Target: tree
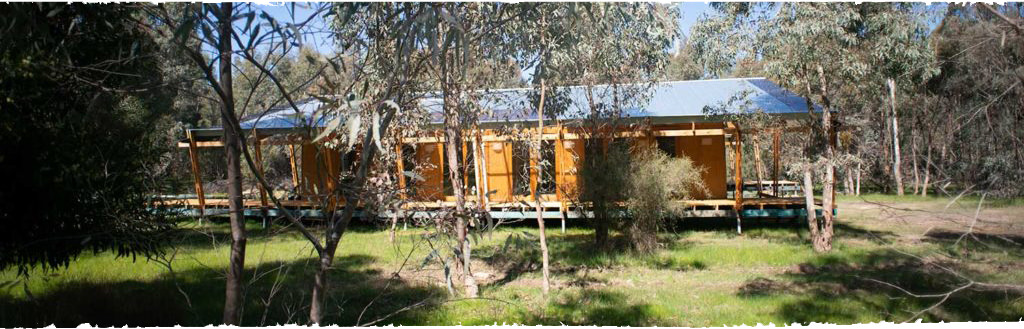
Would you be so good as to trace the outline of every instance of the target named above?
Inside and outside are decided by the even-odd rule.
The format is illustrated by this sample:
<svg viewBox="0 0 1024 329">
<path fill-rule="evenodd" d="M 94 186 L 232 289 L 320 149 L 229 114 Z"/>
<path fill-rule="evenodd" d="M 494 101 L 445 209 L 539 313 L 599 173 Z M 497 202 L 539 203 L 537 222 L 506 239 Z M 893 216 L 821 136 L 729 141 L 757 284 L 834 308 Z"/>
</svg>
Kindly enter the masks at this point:
<svg viewBox="0 0 1024 329">
<path fill-rule="evenodd" d="M 537 66 L 533 81 L 546 81 L 549 98 L 545 105 L 549 118 L 573 117 L 585 122 L 589 143 L 600 144 L 612 138 L 621 127 L 625 109 L 635 105 L 645 104 L 657 81 L 664 76 L 669 57 L 666 50 L 678 36 L 677 20 L 679 11 L 673 6 L 643 3 L 625 4 L 544 4 L 536 10 L 547 15 L 543 33 L 524 33 L 534 38 L 524 38 L 521 42 L 535 45 L 522 48 L 532 51 L 521 57 L 526 67 Z M 597 211 L 594 219 L 596 247 L 602 248 L 607 245 L 609 227 L 613 218 L 605 211 Z M 584 89 L 585 99 L 567 99 L 564 93 L 569 86 L 578 86 Z M 598 159 L 599 154 L 584 154 L 584 163 Z M 596 197 L 618 197 L 613 195 L 582 193 Z M 549 37 L 541 46 L 537 44 L 541 35 Z M 598 207 L 607 202 L 586 200 Z M 603 147 L 587 147 L 588 150 L 603 150 Z"/>
<path fill-rule="evenodd" d="M 238 126 L 238 116 L 235 110 L 232 61 L 235 8 L 232 3 L 224 3 L 219 6 L 211 5 L 187 5 L 170 9 L 164 7 L 148 8 L 160 24 L 151 24 L 150 29 L 157 33 L 174 36 L 175 45 L 199 68 L 208 84 L 214 91 L 220 103 L 221 120 L 225 128 L 223 138 L 228 180 L 228 198 L 231 233 L 231 247 L 226 278 L 225 298 L 223 320 L 227 324 L 239 324 L 243 293 L 242 277 L 244 268 L 246 237 L 242 190 L 241 157 L 244 142 L 242 138 L 243 134 Z M 214 57 L 217 63 L 216 73 L 212 63 L 204 55 L 204 46 L 214 49 Z"/>
<path fill-rule="evenodd" d="M 1024 191 L 1018 183 L 1024 176 L 1024 155 L 1022 151 L 1024 135 L 1019 127 L 1024 119 L 1019 115 L 1024 93 L 1021 61 L 1024 51 L 1021 34 L 1005 21 L 980 5 L 951 5 L 931 35 L 931 43 L 941 71 L 914 93 L 922 96 L 907 102 L 921 103 L 923 99 L 930 99 L 935 106 L 924 112 L 921 129 L 928 132 L 924 161 L 934 176 L 934 184 L 941 193 L 951 193 L 950 189 L 971 190 L 986 190 L 992 195 L 1004 197 L 1021 195 Z M 1004 17 L 1020 17 L 1021 3 L 990 7 Z"/>
<path fill-rule="evenodd" d="M 896 101 L 896 95 L 901 86 L 917 86 L 935 73 L 933 67 L 934 60 L 933 53 L 928 49 L 927 30 L 921 13 L 912 13 L 913 7 L 906 4 L 865 3 L 859 6 L 861 23 L 858 31 L 864 42 L 861 47 L 866 53 L 866 60 L 874 70 L 867 71 L 869 79 L 872 75 L 884 80 L 888 94 L 892 132 L 893 164 L 892 171 L 898 195 L 903 195 L 904 191 L 899 133 L 899 125 Z"/>
<path fill-rule="evenodd" d="M 771 4 L 762 6 L 753 4 L 737 3 L 717 5 L 719 16 L 706 18 L 693 28 L 694 38 L 702 41 L 696 48 L 703 64 L 713 72 L 724 72 L 733 66 L 739 55 L 746 54 L 758 54 L 763 60 L 766 72 L 782 85 L 808 99 L 808 110 L 811 117 L 820 118 L 820 125 L 812 125 L 814 136 L 808 146 L 809 156 L 818 155 L 824 172 L 822 221 L 817 221 L 813 215 L 814 204 L 812 196 L 808 195 L 808 220 L 814 248 L 819 251 L 830 251 L 833 232 L 834 186 L 834 167 L 838 157 L 831 142 L 834 132 L 833 105 L 836 89 L 845 81 L 855 80 L 866 69 L 866 65 L 855 55 L 859 40 L 852 27 L 859 22 L 859 16 L 853 5 L 839 4 Z M 812 165 L 804 164 L 805 185 L 809 181 Z M 820 115 L 816 114 L 810 100 L 822 106 Z M 805 193 L 814 193 L 811 189 L 805 187 Z"/>
<path fill-rule="evenodd" d="M 164 134 L 172 125 L 167 109 L 174 94 L 165 88 L 156 54 L 162 49 L 145 32 L 132 22 L 140 16 L 138 8 L 131 6 L 100 6 L 80 4 L 0 4 L 0 104 L 4 113 L 0 123 L 0 141 L 5 145 L 0 155 L 0 170 L 9 174 L 4 184 L 0 184 L 0 220 L 5 226 L 0 236 L 0 269 L 16 267 L 23 276 L 33 267 L 54 270 L 66 266 L 82 252 L 111 250 L 123 257 L 149 256 L 160 252 L 160 235 L 171 226 L 165 218 L 146 209 L 149 195 L 163 187 L 153 174 L 171 141 Z"/>
<path fill-rule="evenodd" d="M 782 85 L 821 106 L 820 115 L 811 110 L 815 108 L 809 101 L 808 108 L 811 118 L 820 119 L 820 125 L 811 125 L 813 137 L 807 147 L 808 157 L 820 157 L 819 163 L 823 170 L 823 218 L 820 222 L 809 220 L 815 250 L 830 251 L 834 207 L 835 167 L 848 158 L 835 149 L 837 128 L 849 114 L 861 108 L 858 103 L 866 95 L 879 95 L 864 85 L 873 77 L 884 77 L 889 80 L 889 107 L 895 118 L 895 103 L 891 96 L 896 89 L 895 79 L 903 81 L 920 81 L 930 73 L 930 56 L 926 50 L 922 16 L 911 12 L 908 5 L 878 4 L 753 4 L 737 3 L 717 5 L 719 15 L 706 18 L 694 27 L 694 35 L 702 41 L 696 47 L 701 62 L 713 72 L 724 72 L 735 66 L 737 58 L 755 55 L 763 62 L 766 73 Z M 804 164 L 805 192 L 812 193 L 809 169 L 819 165 Z M 807 195 L 807 209 L 813 209 L 813 196 Z M 898 134 L 894 134 L 894 150 L 899 147 Z M 897 165 L 893 173 L 899 174 Z"/>
<path fill-rule="evenodd" d="M 696 80 L 702 78 L 704 71 L 697 61 L 694 59 L 693 48 L 689 41 L 685 36 L 681 36 L 674 54 L 671 55 L 665 74 L 665 79 L 670 80 Z"/>
</svg>

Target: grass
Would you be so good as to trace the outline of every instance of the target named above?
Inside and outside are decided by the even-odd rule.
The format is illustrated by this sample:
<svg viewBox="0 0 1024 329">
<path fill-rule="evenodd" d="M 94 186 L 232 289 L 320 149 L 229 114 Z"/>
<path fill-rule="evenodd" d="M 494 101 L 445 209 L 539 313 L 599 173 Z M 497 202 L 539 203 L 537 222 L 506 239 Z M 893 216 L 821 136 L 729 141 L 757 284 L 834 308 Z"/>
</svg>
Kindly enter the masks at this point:
<svg viewBox="0 0 1024 329">
<path fill-rule="evenodd" d="M 527 226 L 505 227 L 476 241 L 474 271 L 481 274 L 481 299 L 469 300 L 449 297 L 443 284 L 443 268 L 435 261 L 426 261 L 429 251 L 419 227 L 399 232 L 398 242 L 389 244 L 386 231 L 370 225 L 357 226 L 344 237 L 332 275 L 326 322 L 349 325 L 385 318 L 381 324 L 430 325 L 516 323 L 540 324 L 709 326 L 774 323 L 903 321 L 937 300 L 912 298 L 870 280 L 885 280 L 919 293 L 943 292 L 961 283 L 931 263 L 938 263 L 987 282 L 1024 284 L 1024 253 L 1015 241 L 1024 242 L 1019 232 L 983 235 L 955 244 L 957 225 L 934 230 L 944 222 L 915 212 L 910 220 L 889 214 L 872 203 L 847 198 L 840 201 L 841 216 L 833 253 L 815 254 L 806 241 L 806 229 L 797 224 L 747 224 L 742 237 L 734 234 L 732 221 L 683 223 L 660 237 L 665 247 L 654 254 L 642 256 L 620 251 L 594 252 L 591 229 L 573 226 L 565 232 L 548 229 L 554 287 L 549 297 L 541 294 L 536 229 Z M 21 280 L 11 271 L 0 273 L 0 281 L 9 283 L 0 292 L 0 326 L 76 325 L 85 322 L 101 325 L 202 325 L 219 322 L 224 288 L 223 272 L 227 259 L 227 227 L 222 222 L 200 226 L 189 220 L 171 237 L 172 247 L 165 258 L 170 268 L 153 259 L 118 259 L 107 253 L 84 255 L 58 274 L 36 272 Z M 246 301 L 243 324 L 251 325 L 305 322 L 314 254 L 298 234 L 287 229 L 262 230 L 253 222 L 248 248 Z M 1017 321 L 1024 313 L 1022 295 L 1001 291 L 966 290 L 922 317 L 927 321 Z M 866 195 L 865 200 L 913 208 L 942 209 L 944 201 Z M 1020 225 L 1013 213 L 1024 209 L 1011 203 L 992 210 L 990 215 Z M 974 214 L 970 203 L 948 211 Z M 389 315 L 421 301 L 421 306 Z M 925 261 L 902 253 L 920 255 Z"/>
</svg>

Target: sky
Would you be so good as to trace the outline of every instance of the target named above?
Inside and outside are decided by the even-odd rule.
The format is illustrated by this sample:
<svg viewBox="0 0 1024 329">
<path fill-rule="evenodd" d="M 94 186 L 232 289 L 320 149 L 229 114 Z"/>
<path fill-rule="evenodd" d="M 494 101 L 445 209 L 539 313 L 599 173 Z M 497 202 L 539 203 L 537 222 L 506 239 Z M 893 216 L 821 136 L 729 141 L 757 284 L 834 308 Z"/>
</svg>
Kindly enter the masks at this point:
<svg viewBox="0 0 1024 329">
<path fill-rule="evenodd" d="M 256 7 L 263 10 L 280 22 L 292 22 L 304 20 L 312 14 L 313 10 L 302 4 L 295 4 L 294 18 L 290 11 L 292 7 L 289 3 L 277 2 L 267 2 Z M 683 2 L 677 4 L 680 12 L 679 25 L 680 32 L 685 36 L 689 36 L 691 27 L 705 14 L 710 14 L 713 10 L 708 2 Z M 328 54 L 334 51 L 335 44 L 333 39 L 325 35 L 307 36 L 303 41 L 304 45 L 312 47 L 321 53 Z M 932 29 L 938 24 L 941 18 L 941 13 L 945 11 L 945 4 L 931 4 L 924 9 L 931 12 L 929 24 Z M 326 31 L 326 23 L 320 18 L 314 25 L 316 29 Z M 524 79 L 528 79 L 532 74 L 532 68 L 524 68 L 522 73 Z"/>
<path fill-rule="evenodd" d="M 277 20 L 283 22 L 292 22 L 305 19 L 314 11 L 309 8 L 305 8 L 300 4 L 295 5 L 294 19 L 290 13 L 291 5 L 283 2 L 269 2 L 256 7 L 265 11 Z M 684 3 L 679 3 L 680 17 L 679 21 L 680 29 L 684 35 L 688 35 L 691 26 L 699 19 L 702 14 L 711 10 L 709 3 L 705 2 L 686 2 Z M 330 53 L 334 50 L 334 43 L 332 39 L 324 37 L 318 37 L 316 38 L 307 38 L 304 43 L 312 46 L 318 51 L 325 54 Z M 318 26 L 323 27 L 326 22 L 320 21 Z"/>
</svg>

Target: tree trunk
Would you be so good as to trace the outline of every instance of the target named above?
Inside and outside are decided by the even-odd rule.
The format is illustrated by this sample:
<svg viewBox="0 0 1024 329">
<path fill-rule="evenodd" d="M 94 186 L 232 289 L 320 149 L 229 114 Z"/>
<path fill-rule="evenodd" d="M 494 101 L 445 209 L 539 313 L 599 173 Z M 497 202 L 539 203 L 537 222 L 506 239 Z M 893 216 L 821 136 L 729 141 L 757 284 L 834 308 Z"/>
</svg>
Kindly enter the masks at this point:
<svg viewBox="0 0 1024 329">
<path fill-rule="evenodd" d="M 815 207 L 814 192 L 813 177 L 812 168 L 809 166 L 804 170 L 803 177 L 804 192 L 805 198 L 806 218 L 808 223 L 810 239 L 815 250 L 819 250 L 819 227 L 817 219 Z"/>
<path fill-rule="evenodd" d="M 337 249 L 338 242 L 340 241 L 340 236 L 332 233 L 325 246 L 324 252 L 320 256 L 317 270 L 315 274 L 310 307 L 310 324 L 321 324 L 323 317 L 323 305 L 326 294 L 328 290 L 328 284 L 327 275 L 333 263 L 334 255 Z"/>
<path fill-rule="evenodd" d="M 462 274 L 467 297 L 474 298 L 478 296 L 478 288 L 471 272 L 471 247 L 470 242 L 467 238 L 468 228 L 465 212 L 465 198 L 463 188 L 462 172 L 459 167 L 461 146 L 462 140 L 461 128 L 459 124 L 451 121 L 457 118 L 456 110 L 453 106 L 449 111 L 453 111 L 445 132 L 446 142 L 447 165 L 449 170 L 449 177 L 456 200 L 455 205 L 455 215 L 457 242 L 461 249 L 462 263 Z"/>
<path fill-rule="evenodd" d="M 231 245 L 229 259 L 229 264 L 226 275 L 225 298 L 222 321 L 230 326 L 240 324 L 243 290 L 242 284 L 246 243 L 246 235 L 243 208 L 242 187 L 240 133 L 233 128 L 224 129 L 224 142 L 228 182 L 227 191 L 229 202 L 231 238 Z M 232 31 L 231 18 L 233 11 L 233 4 L 228 2 L 221 4 L 221 14 L 218 18 L 219 28 L 219 68 L 220 86 L 226 96 L 222 99 L 222 115 L 225 126 L 234 121 L 230 116 L 235 116 L 234 110 L 232 86 L 232 48 L 231 39 Z"/>
<path fill-rule="evenodd" d="M 890 97 L 891 116 L 893 152 L 893 167 L 892 169 L 896 185 L 897 194 L 901 196 L 904 195 L 904 188 L 902 179 L 901 162 L 901 153 L 900 149 L 898 116 L 895 103 L 895 83 L 893 79 L 888 79 L 887 81 Z"/>
<path fill-rule="evenodd" d="M 396 231 L 398 219 L 398 211 L 397 209 L 393 210 L 393 211 L 390 230 L 389 233 L 389 242 L 394 243 L 396 238 Z"/>
<path fill-rule="evenodd" d="M 859 163 L 858 161 L 856 170 L 855 189 L 855 195 L 860 196 L 861 192 L 861 174 L 862 170 L 860 161 Z"/>
<path fill-rule="evenodd" d="M 339 219 L 332 210 L 328 223 L 325 242 L 314 281 L 312 292 L 310 312 L 310 323 L 319 324 L 323 317 L 323 302 L 328 290 L 328 272 L 332 266 L 336 251 L 342 237 L 355 213 L 355 207 L 345 206 Z M 354 205 L 359 203 L 359 196 L 355 189 L 364 186 L 368 170 L 377 148 L 373 147 L 373 134 L 368 133 L 363 137 L 362 148 L 358 169 L 354 180 L 344 195 L 346 205 Z M 380 130 L 379 135 L 384 136 L 396 112 L 392 111 L 385 114 L 379 124 Z"/>
<path fill-rule="evenodd" d="M 538 225 L 541 251 L 542 255 L 542 263 L 543 277 L 542 290 L 544 295 L 548 294 L 550 289 L 549 272 L 549 255 L 546 240 L 546 233 L 545 224 L 543 216 L 543 208 L 539 190 L 540 186 L 541 176 L 543 172 L 541 163 L 543 159 L 542 153 L 543 149 L 543 113 L 545 97 L 545 81 L 542 77 L 541 82 L 541 90 L 540 99 L 538 107 L 538 122 L 537 143 L 538 147 L 535 153 L 537 155 L 536 159 L 537 167 L 537 182 L 533 191 L 536 207 Z"/>
<path fill-rule="evenodd" d="M 918 144 L 918 139 L 915 132 L 914 134 L 915 129 L 911 128 L 912 134 L 911 140 L 912 154 L 912 166 L 914 183 L 913 188 L 913 194 L 916 195 L 919 193 L 921 179 L 919 171 L 918 160 L 919 156 L 917 144 Z"/>
<path fill-rule="evenodd" d="M 823 188 L 823 216 L 823 220 L 821 229 L 819 233 L 821 238 L 817 250 L 826 252 L 831 250 L 831 242 L 833 233 L 834 213 L 834 205 L 835 171 L 834 164 L 836 159 L 835 150 L 835 134 L 832 123 L 831 106 L 828 96 L 827 83 L 823 69 L 820 65 L 817 67 L 821 83 L 821 95 L 825 106 L 822 115 L 822 125 L 825 141 L 825 174 Z"/>
<path fill-rule="evenodd" d="M 925 146 L 926 150 L 926 153 L 924 167 L 924 178 L 923 185 L 921 191 L 921 196 L 927 196 L 930 183 L 930 169 L 932 160 L 931 159 L 931 150 L 930 143 L 926 142 Z"/>
</svg>

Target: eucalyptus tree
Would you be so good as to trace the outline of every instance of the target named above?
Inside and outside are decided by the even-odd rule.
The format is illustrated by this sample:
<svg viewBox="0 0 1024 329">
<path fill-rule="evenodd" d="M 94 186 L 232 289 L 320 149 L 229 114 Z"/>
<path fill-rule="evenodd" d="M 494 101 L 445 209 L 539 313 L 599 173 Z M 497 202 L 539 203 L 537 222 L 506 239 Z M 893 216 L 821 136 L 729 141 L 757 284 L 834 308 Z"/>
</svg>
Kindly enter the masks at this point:
<svg viewBox="0 0 1024 329">
<path fill-rule="evenodd" d="M 220 112 L 224 129 L 224 146 L 228 178 L 228 199 L 231 228 L 231 248 L 227 273 L 223 319 L 226 324 L 239 324 L 243 292 L 242 278 L 244 267 L 246 239 L 241 181 L 242 132 L 237 127 L 238 116 L 235 109 L 232 62 L 233 54 L 232 35 L 235 9 L 232 3 L 226 3 L 219 5 L 201 5 L 191 4 L 180 7 L 167 8 L 163 6 L 147 8 L 155 19 L 148 28 L 162 35 L 173 35 L 174 45 L 183 51 L 188 58 L 199 68 L 208 84 L 214 91 L 220 103 Z M 212 59 L 207 58 L 207 48 L 211 54 Z"/>
<path fill-rule="evenodd" d="M 547 3 L 538 5 L 533 12 L 533 18 L 518 23 L 520 42 L 518 57 L 524 67 L 534 67 L 531 83 L 538 89 L 543 81 L 548 94 L 545 101 L 546 115 L 550 118 L 571 117 L 584 122 L 592 142 L 611 138 L 624 122 L 626 108 L 645 104 L 657 82 L 664 74 L 669 61 L 668 50 L 678 36 L 678 9 L 670 5 L 646 3 Z M 600 212 L 606 215 L 595 216 L 595 243 L 600 247 L 607 245 L 608 231 L 611 224 L 610 212 Z M 566 92 L 573 86 L 583 89 L 584 99 L 574 99 Z M 584 156 L 584 161 L 601 159 L 596 155 Z M 601 187 L 594 186 L 590 189 L 580 186 L 586 191 L 596 191 Z"/>
<path fill-rule="evenodd" d="M 1020 196 L 1024 191 L 1019 183 L 1024 176 L 1024 130 L 1018 128 L 1024 123 L 1020 110 L 1024 100 L 1024 66 L 1020 60 L 1024 55 L 1024 34 L 1015 27 L 1024 26 L 1024 19 L 1020 18 L 1024 5 L 1017 3 L 998 6 L 981 4 L 965 5 L 950 5 L 941 22 L 930 35 L 941 72 L 929 80 L 922 93 L 935 105 L 926 114 L 922 129 L 927 130 L 926 139 L 932 142 L 925 145 L 924 161 L 934 175 L 937 189 L 945 193 L 951 188 L 970 190 L 985 190 L 991 195 Z"/>
<path fill-rule="evenodd" d="M 481 105 L 481 96 L 491 87 L 506 81 L 505 76 L 485 73 L 505 71 L 511 57 L 505 44 L 509 36 L 503 28 L 507 24 L 521 19 L 524 11 L 522 6 L 507 4 L 461 3 L 432 4 L 422 31 L 428 42 L 424 50 L 430 59 L 430 78 L 440 87 L 437 92 L 442 100 L 441 108 L 445 141 L 444 154 L 448 180 L 456 200 L 452 216 L 463 282 L 467 296 L 474 297 L 478 295 L 478 288 L 471 271 L 472 245 L 467 237 L 472 216 L 467 213 L 464 176 L 464 171 L 469 167 L 459 150 L 463 150 L 464 132 L 477 126 L 480 116 L 489 111 Z"/>
<path fill-rule="evenodd" d="M 761 58 L 769 76 L 784 86 L 807 98 L 809 115 L 820 122 L 817 126 L 807 122 L 813 129 L 813 137 L 807 146 L 808 156 L 821 157 L 817 161 L 824 170 L 822 219 L 818 221 L 813 214 L 814 205 L 810 185 L 812 165 L 806 163 L 803 170 L 807 197 L 808 220 L 814 249 L 820 251 L 830 251 L 833 233 L 835 168 L 838 157 L 831 141 L 835 133 L 835 98 L 839 97 L 837 91 L 843 84 L 859 79 L 868 68 L 858 51 L 861 42 L 855 29 L 861 17 L 854 4 L 822 4 L 800 3 L 766 4 L 733 3 L 716 5 L 720 15 L 706 18 L 693 27 L 693 38 L 697 41 L 698 57 L 709 71 L 714 73 L 727 71 L 739 56 L 755 54 Z M 816 113 L 810 100 L 822 106 L 820 114 Z"/>
<path fill-rule="evenodd" d="M 872 81 L 884 81 L 888 94 L 891 125 L 891 140 L 893 156 L 892 172 L 898 196 L 904 194 L 901 148 L 896 95 L 899 90 L 912 91 L 936 73 L 934 54 L 928 43 L 928 29 L 925 23 L 925 11 L 921 10 L 923 5 L 915 5 L 896 3 L 865 3 L 858 6 L 861 16 L 857 31 L 863 43 L 860 47 L 866 56 L 865 60 L 872 69 L 866 72 L 866 84 L 872 84 Z M 910 142 L 916 145 L 916 139 Z"/>
<path fill-rule="evenodd" d="M 242 158 L 263 187 L 269 190 L 270 186 L 249 151 L 239 117 L 260 105 L 255 99 L 271 91 L 265 87 L 270 84 L 279 95 L 278 102 L 284 102 L 297 111 L 295 97 L 328 67 L 337 68 L 343 61 L 334 58 L 303 82 L 290 87 L 274 73 L 280 63 L 285 62 L 296 45 L 300 44 L 308 22 L 325 12 L 325 6 L 317 6 L 309 19 L 302 20 L 297 24 L 279 22 L 250 3 L 236 7 L 229 3 L 217 6 L 194 4 L 145 6 L 152 19 L 147 26 L 151 31 L 170 38 L 172 42 L 199 70 L 221 104 L 221 122 L 224 128 L 224 141 L 229 183 L 228 192 L 232 242 L 227 277 L 223 321 L 229 324 L 239 324 L 244 286 L 241 280 L 244 267 L 246 236 L 242 207 L 241 174 Z M 333 258 L 333 253 L 345 225 L 331 225 L 326 241 L 322 242 L 297 218 L 288 212 L 282 212 L 322 256 L 313 290 L 314 299 L 311 314 L 319 314 L 318 294 L 324 286 L 322 279 Z M 236 94 L 232 78 L 239 72 L 245 81 L 246 94 Z M 279 200 L 271 194 L 270 198 L 279 209 L 283 209 Z M 347 211 L 347 218 L 351 218 L 351 211 Z M 310 316 L 315 321 L 319 321 L 319 317 Z M 261 50 L 264 56 L 256 55 Z M 242 61 L 235 61 L 236 55 Z"/>
</svg>

